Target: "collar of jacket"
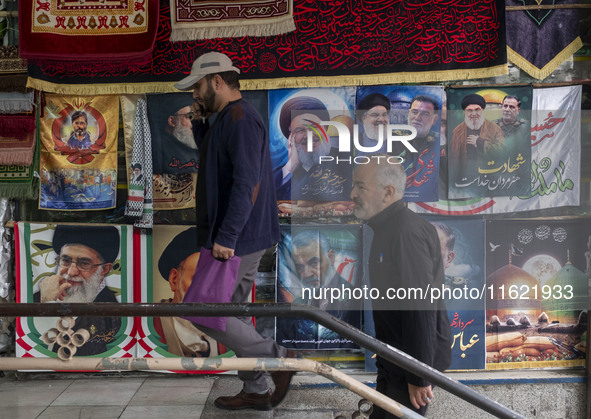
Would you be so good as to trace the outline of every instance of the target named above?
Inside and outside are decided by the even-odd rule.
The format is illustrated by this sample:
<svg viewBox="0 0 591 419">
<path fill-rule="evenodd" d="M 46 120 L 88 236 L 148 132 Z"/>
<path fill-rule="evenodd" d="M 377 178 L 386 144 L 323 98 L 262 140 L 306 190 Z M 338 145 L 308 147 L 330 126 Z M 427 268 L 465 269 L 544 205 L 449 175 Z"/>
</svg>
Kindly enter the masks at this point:
<svg viewBox="0 0 591 419">
<path fill-rule="evenodd" d="M 400 199 L 387 207 L 379 213 L 375 215 L 368 221 L 368 225 L 375 230 L 381 226 L 385 224 L 393 217 L 394 217 L 397 212 L 404 208 L 404 202 Z"/>
</svg>

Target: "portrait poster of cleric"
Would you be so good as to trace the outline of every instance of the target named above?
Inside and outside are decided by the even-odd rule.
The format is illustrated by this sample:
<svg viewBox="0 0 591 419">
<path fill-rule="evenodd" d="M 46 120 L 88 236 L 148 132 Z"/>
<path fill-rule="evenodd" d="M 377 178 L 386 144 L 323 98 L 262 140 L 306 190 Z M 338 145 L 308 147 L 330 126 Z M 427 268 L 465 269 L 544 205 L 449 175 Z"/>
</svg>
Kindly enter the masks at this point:
<svg viewBox="0 0 591 419">
<path fill-rule="evenodd" d="M 477 88 L 448 89 L 447 104 L 449 183 L 449 199 L 478 197 L 519 196 L 529 196 L 531 192 L 531 125 L 532 91 L 531 87 L 500 87 L 487 89 Z"/>
<path fill-rule="evenodd" d="M 482 289 L 485 283 L 485 250 L 482 245 L 485 241 L 485 224 L 483 220 L 460 218 L 427 217 L 429 221 L 435 226 L 441 247 L 445 278 L 440 297 L 445 299 L 446 306 L 451 329 L 452 341 L 451 349 L 452 360 L 449 370 L 485 369 L 485 298 L 481 298 Z"/>
<path fill-rule="evenodd" d="M 487 369 L 497 369 L 555 367 L 572 367 L 584 365 L 588 346 L 588 321 L 587 312 L 589 300 L 588 278 L 591 272 L 591 227 L 587 219 L 537 219 L 533 220 L 489 220 L 486 225 L 486 332 Z"/>
<path fill-rule="evenodd" d="M 441 112 L 444 93 L 443 87 L 437 86 L 369 86 L 357 88 L 356 105 L 356 123 L 358 127 L 360 147 L 355 150 L 357 156 L 365 156 L 377 153 L 386 153 L 399 156 L 407 176 L 407 184 L 403 200 L 407 202 L 420 202 L 438 200 L 438 184 L 440 153 L 440 140 Z M 416 129 L 416 137 L 408 141 L 414 150 L 412 150 L 399 140 L 403 135 L 410 135 L 411 131 L 404 130 L 393 125 L 410 125 Z"/>
<path fill-rule="evenodd" d="M 16 227 L 18 239 L 16 249 L 17 274 L 16 278 L 17 302 L 66 303 L 133 302 L 133 256 L 131 227 L 123 225 L 101 226 L 77 225 L 57 225 L 36 223 L 18 222 Z M 135 337 L 133 333 L 133 318 L 121 317 L 81 316 L 70 322 L 59 321 L 58 317 L 22 317 L 17 319 L 17 337 L 16 351 L 18 357 L 43 357 L 84 356 L 115 357 L 136 356 Z"/>
<path fill-rule="evenodd" d="M 40 121 L 40 131 L 41 145 L 39 174 L 40 180 L 39 208 L 49 210 L 97 210 L 114 208 L 116 203 L 117 158 L 117 140 L 119 124 L 119 101 L 117 96 L 80 97 L 76 96 L 47 95 L 44 110 L 44 116 Z"/>
<path fill-rule="evenodd" d="M 363 275 L 362 234 L 362 226 L 356 225 L 289 226 L 283 225 L 281 231 L 282 239 L 278 246 L 278 270 L 276 292 L 276 301 L 280 303 L 302 304 L 317 307 L 348 323 L 357 328 L 361 327 L 362 298 L 355 298 L 354 287 L 361 287 Z M 289 348 L 302 349 L 324 349 L 357 348 L 356 344 L 319 324 L 307 319 L 278 317 L 276 321 L 276 339 L 278 343 Z"/>
<path fill-rule="evenodd" d="M 148 261 L 146 283 L 142 285 L 142 302 L 171 303 L 182 303 L 184 296 L 192 281 L 200 255 L 197 245 L 196 227 L 165 225 L 155 225 L 152 236 L 146 245 L 152 248 L 152 259 Z M 226 353 L 226 349 L 197 328 L 189 321 L 179 317 L 143 317 L 141 321 L 144 337 L 139 352 L 140 356 L 159 357 L 216 357 L 220 355 L 230 356 L 234 353 Z"/>
<path fill-rule="evenodd" d="M 340 150 L 338 128 L 320 123 L 328 121 L 340 124 L 348 143 L 348 134 L 352 132 L 355 89 L 350 87 L 343 88 L 283 89 L 269 91 L 270 139 L 271 156 L 277 197 L 279 204 L 280 214 L 312 216 L 327 215 L 341 215 L 350 213 L 350 197 L 353 164 L 351 160 L 353 153 Z"/>
</svg>

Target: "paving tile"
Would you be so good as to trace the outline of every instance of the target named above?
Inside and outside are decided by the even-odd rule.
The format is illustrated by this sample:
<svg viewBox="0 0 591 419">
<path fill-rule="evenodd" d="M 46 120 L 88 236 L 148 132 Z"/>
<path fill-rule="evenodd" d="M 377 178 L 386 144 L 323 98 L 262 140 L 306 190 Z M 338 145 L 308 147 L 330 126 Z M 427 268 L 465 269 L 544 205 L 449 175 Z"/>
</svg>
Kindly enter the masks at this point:
<svg viewBox="0 0 591 419">
<path fill-rule="evenodd" d="M 79 379 L 74 381 L 50 406 L 86 406 L 90 405 L 101 406 L 126 406 L 143 383 L 145 379 L 107 378 L 98 378 L 96 379 Z"/>
<path fill-rule="evenodd" d="M 192 418 L 200 418 L 203 410 L 203 406 L 186 406 L 172 405 L 170 406 L 128 406 L 122 414 L 121 413 L 120 419 L 144 419 L 148 418 L 167 419 Z"/>
<path fill-rule="evenodd" d="M 208 381 L 198 380 L 170 380 L 164 379 L 162 380 L 148 380 L 148 382 L 140 387 L 129 403 L 130 406 L 149 406 L 172 405 L 205 405 L 211 388 L 213 384 L 213 380 Z"/>
<path fill-rule="evenodd" d="M 62 394 L 74 380 L 58 380 L 16 381 L 2 381 L 0 384 L 0 407 L 17 406 L 48 406 Z"/>
<path fill-rule="evenodd" d="M 125 406 L 50 406 L 40 415 L 35 419 L 115 419 L 120 417 L 122 411 L 124 410 Z"/>
<path fill-rule="evenodd" d="M 1 410 L 1 416 L 5 418 L 16 419 L 27 419 L 36 418 L 45 408 L 45 406 L 3 406 Z"/>
</svg>

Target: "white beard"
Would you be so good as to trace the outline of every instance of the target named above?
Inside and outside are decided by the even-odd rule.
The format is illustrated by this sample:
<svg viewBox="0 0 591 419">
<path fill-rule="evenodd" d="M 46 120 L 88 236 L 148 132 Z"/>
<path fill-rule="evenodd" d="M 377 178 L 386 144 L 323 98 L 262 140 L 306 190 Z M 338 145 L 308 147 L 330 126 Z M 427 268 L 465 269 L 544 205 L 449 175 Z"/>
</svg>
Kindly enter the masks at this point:
<svg viewBox="0 0 591 419">
<path fill-rule="evenodd" d="M 183 125 L 177 124 L 174 128 L 172 134 L 175 138 L 188 147 L 192 149 L 197 149 L 193 134 L 192 129 L 188 127 Z"/>
<path fill-rule="evenodd" d="M 374 124 L 364 124 L 364 130 L 365 134 L 368 138 L 376 141 L 377 142 L 379 138 L 379 134 L 380 130 L 383 130 L 383 135 L 382 139 L 386 139 L 386 125 L 384 124 L 372 125 Z"/>
<path fill-rule="evenodd" d="M 304 149 L 297 147 L 298 158 L 301 164 L 306 171 L 310 170 L 311 167 L 319 163 L 320 157 L 329 155 L 331 147 L 330 142 L 320 141 L 320 144 L 316 150 L 312 152 L 308 152 Z M 303 141 L 302 146 L 307 148 L 307 143 Z"/>
<path fill-rule="evenodd" d="M 103 277 L 99 269 L 89 279 L 88 281 L 81 277 L 72 277 L 66 274 L 63 275 L 64 279 L 72 281 L 76 281 L 82 284 L 79 286 L 74 286 L 66 290 L 66 295 L 63 299 L 62 302 L 79 303 L 89 303 L 94 301 L 99 292 L 99 288 L 102 282 Z"/>
<path fill-rule="evenodd" d="M 467 115 L 465 118 L 465 122 L 469 129 L 478 130 L 483 126 L 485 120 L 484 115 L 481 115 L 474 123 Z"/>
</svg>

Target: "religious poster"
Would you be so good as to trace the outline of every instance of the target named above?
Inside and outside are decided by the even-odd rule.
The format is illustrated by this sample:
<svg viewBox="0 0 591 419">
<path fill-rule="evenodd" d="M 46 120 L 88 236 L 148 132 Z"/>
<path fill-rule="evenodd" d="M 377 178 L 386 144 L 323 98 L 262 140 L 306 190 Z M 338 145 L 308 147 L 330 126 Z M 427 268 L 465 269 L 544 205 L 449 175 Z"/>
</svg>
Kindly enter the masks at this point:
<svg viewBox="0 0 591 419">
<path fill-rule="evenodd" d="M 532 103 L 532 89 L 528 87 L 500 87 L 488 88 L 448 89 L 447 106 L 448 139 L 449 199 L 477 197 L 522 196 L 529 195 L 531 188 L 530 174 L 531 166 L 530 126 Z"/>
<path fill-rule="evenodd" d="M 94 96 L 90 97 L 46 95 L 46 103 L 40 123 L 41 151 L 39 208 L 51 210 L 94 210 L 114 208 L 116 203 L 117 157 L 117 140 L 119 125 L 119 98 L 115 96 Z"/>
<path fill-rule="evenodd" d="M 533 89 L 533 106 L 531 128 L 531 151 L 532 159 L 530 179 L 532 192 L 524 196 L 454 199 L 445 201 L 417 203 L 410 203 L 409 208 L 420 213 L 431 213 L 447 215 L 467 215 L 505 213 L 579 205 L 580 182 L 581 128 L 581 85 L 540 89 Z"/>
<path fill-rule="evenodd" d="M 585 365 L 587 318 L 587 310 L 589 298 L 588 282 L 591 266 L 591 227 L 587 219 L 538 219 L 534 220 L 495 220 L 487 222 L 486 235 L 486 347 L 487 369 L 526 368 L 537 368 L 559 366 L 581 366 Z"/>
<path fill-rule="evenodd" d="M 337 128 L 320 123 L 328 121 L 340 123 L 349 133 L 353 132 L 355 89 L 351 87 L 325 89 L 283 89 L 269 91 L 270 127 L 270 142 L 272 165 L 280 215 L 300 215 L 305 216 L 342 215 L 351 214 L 350 194 L 352 182 L 353 153 L 340 150 L 340 135 Z"/>
<path fill-rule="evenodd" d="M 444 91 L 441 86 L 371 86 L 357 88 L 356 107 L 356 120 L 359 136 L 359 145 L 355 151 L 357 156 L 370 155 L 376 153 L 386 153 L 400 156 L 407 178 L 404 200 L 408 202 L 434 201 L 438 199 L 441 113 Z M 400 141 L 395 141 L 390 144 L 387 140 L 388 136 L 384 129 L 388 124 L 395 125 L 407 124 L 413 126 L 417 132 L 416 137 L 409 142 L 416 151 L 412 151 Z M 404 133 L 398 128 L 393 134 L 398 135 Z"/>
<path fill-rule="evenodd" d="M 197 245 L 196 228 L 187 226 L 155 225 L 151 236 L 142 235 L 139 243 L 142 254 L 152 254 L 151 258 L 146 260 L 142 265 L 141 284 L 135 284 L 140 287 L 141 302 L 174 303 L 182 303 L 184 296 L 192 281 L 200 254 Z M 138 357 L 227 357 L 234 356 L 234 352 L 230 351 L 200 330 L 191 322 L 179 317 L 141 317 L 140 322 Z"/>
<path fill-rule="evenodd" d="M 361 311 L 363 307 L 363 299 L 359 296 L 355 297 L 354 288 L 361 288 L 363 275 L 362 225 L 316 225 L 312 226 L 298 225 L 284 225 L 281 230 L 281 240 L 278 246 L 278 269 L 276 292 L 276 302 L 281 303 L 303 304 L 317 307 L 357 328 L 361 328 Z M 276 321 L 276 342 L 286 347 L 296 349 L 330 349 L 357 348 L 356 344 L 333 331 L 308 319 L 279 317 Z"/>
<path fill-rule="evenodd" d="M 133 251 L 132 228 L 124 225 L 100 226 L 78 225 L 59 225 L 19 222 L 16 225 L 16 301 L 24 303 L 56 303 L 133 302 Z M 65 360 L 73 356 L 112 357 L 136 357 L 136 351 L 133 318 L 125 317 L 80 316 L 59 318 L 55 317 L 17 317 L 16 356 L 21 357 L 58 357 Z"/>
<path fill-rule="evenodd" d="M 445 301 L 452 335 L 452 361 L 448 370 L 485 369 L 485 299 L 482 292 L 485 282 L 485 251 L 483 246 L 485 242 L 485 225 L 483 220 L 469 219 L 430 218 L 431 223 L 436 227 L 440 242 L 444 267 L 445 276 L 444 289 L 442 297 Z"/>
</svg>

